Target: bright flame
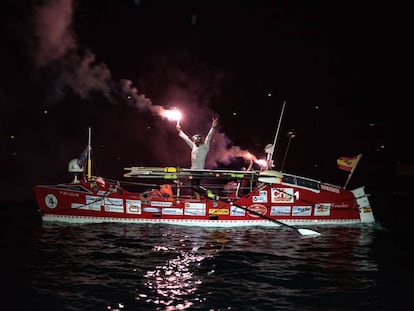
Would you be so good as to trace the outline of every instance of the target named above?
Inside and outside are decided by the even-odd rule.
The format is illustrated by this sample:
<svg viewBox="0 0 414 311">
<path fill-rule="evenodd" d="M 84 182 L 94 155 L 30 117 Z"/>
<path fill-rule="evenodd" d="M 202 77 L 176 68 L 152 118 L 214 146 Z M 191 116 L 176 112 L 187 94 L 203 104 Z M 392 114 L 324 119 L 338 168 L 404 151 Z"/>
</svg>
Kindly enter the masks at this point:
<svg viewBox="0 0 414 311">
<path fill-rule="evenodd" d="M 177 121 L 177 123 L 178 125 L 182 117 L 182 113 L 176 108 L 172 108 L 174 109 L 165 110 L 161 112 L 162 117 L 166 118 L 170 121 Z"/>
</svg>

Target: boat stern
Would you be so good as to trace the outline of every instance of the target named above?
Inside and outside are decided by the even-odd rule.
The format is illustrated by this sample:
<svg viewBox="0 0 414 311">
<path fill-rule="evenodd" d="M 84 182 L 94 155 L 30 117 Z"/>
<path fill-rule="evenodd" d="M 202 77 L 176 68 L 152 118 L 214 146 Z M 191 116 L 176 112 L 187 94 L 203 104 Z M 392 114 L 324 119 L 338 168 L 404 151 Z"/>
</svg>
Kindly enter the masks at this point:
<svg viewBox="0 0 414 311">
<path fill-rule="evenodd" d="M 374 214 L 373 214 L 371 206 L 368 198 L 369 194 L 366 194 L 364 186 L 351 190 L 351 191 L 356 199 L 357 203 L 359 206 L 359 210 L 360 218 L 362 223 L 371 223 L 375 222 Z"/>
</svg>

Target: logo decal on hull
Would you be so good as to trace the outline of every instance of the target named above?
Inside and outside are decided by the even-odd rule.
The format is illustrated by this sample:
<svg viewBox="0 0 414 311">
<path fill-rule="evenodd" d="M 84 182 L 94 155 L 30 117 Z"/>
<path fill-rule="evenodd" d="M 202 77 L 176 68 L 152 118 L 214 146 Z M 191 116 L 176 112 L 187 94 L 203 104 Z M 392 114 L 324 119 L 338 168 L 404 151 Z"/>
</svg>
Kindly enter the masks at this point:
<svg viewBox="0 0 414 311">
<path fill-rule="evenodd" d="M 261 204 L 253 204 L 249 206 L 248 209 L 258 213 L 264 215 L 266 214 L 267 210 L 266 206 L 265 206 Z M 259 217 L 258 215 L 251 213 L 247 212 L 249 216 L 255 217 Z"/>
<path fill-rule="evenodd" d="M 57 207 L 58 203 L 58 201 L 55 195 L 53 194 L 47 194 L 45 198 L 45 203 L 48 208 L 53 209 Z"/>
</svg>

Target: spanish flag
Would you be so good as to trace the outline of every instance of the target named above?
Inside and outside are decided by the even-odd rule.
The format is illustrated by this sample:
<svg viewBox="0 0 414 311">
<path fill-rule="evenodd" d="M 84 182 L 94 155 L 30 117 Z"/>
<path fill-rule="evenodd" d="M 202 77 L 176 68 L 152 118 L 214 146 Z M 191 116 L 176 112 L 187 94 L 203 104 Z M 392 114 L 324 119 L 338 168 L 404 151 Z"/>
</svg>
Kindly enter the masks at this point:
<svg viewBox="0 0 414 311">
<path fill-rule="evenodd" d="M 344 170 L 350 172 L 352 172 L 357 165 L 362 155 L 357 155 L 359 156 L 349 157 L 342 157 L 338 159 L 337 160 L 337 164 L 339 169 Z"/>
</svg>

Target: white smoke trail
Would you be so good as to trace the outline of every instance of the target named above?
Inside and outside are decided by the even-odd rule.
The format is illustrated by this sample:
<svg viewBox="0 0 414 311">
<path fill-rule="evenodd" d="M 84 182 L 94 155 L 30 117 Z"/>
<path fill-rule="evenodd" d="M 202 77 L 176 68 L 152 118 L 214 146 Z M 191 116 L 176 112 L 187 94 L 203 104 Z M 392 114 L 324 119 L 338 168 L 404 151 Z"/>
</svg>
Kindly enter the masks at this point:
<svg viewBox="0 0 414 311">
<path fill-rule="evenodd" d="M 34 32 L 36 40 L 36 48 L 33 54 L 36 66 L 40 69 L 52 67 L 58 72 L 53 88 L 56 96 L 63 98 L 67 89 L 85 100 L 93 92 L 99 92 L 110 99 L 113 92 L 113 86 L 111 79 L 111 72 L 105 63 L 97 63 L 95 54 L 89 50 L 83 50 L 79 48 L 75 32 L 72 24 L 74 11 L 73 0 L 48 0 L 36 8 L 34 18 Z M 121 79 L 118 84 L 119 89 L 127 104 L 142 111 L 149 111 L 155 115 L 166 119 L 166 109 L 162 106 L 153 104 L 144 94 L 140 94 L 138 90 L 129 79 Z M 249 158 L 249 152 L 237 146 L 231 146 L 230 140 L 222 133 L 216 132 L 214 140 L 215 147 L 211 149 L 210 159 L 210 167 L 216 167 L 221 163 L 227 164 L 233 159 L 239 157 Z M 197 81 L 192 81 L 193 86 Z"/>
</svg>

